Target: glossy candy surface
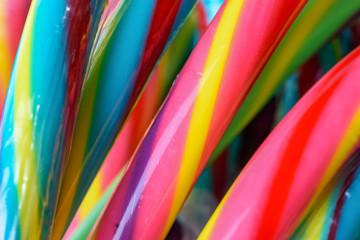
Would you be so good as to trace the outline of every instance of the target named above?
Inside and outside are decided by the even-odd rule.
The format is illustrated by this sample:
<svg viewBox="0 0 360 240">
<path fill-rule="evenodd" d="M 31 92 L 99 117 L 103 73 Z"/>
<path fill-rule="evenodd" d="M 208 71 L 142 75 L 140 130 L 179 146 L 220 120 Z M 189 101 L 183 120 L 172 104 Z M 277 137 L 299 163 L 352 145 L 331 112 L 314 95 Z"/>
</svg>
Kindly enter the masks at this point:
<svg viewBox="0 0 360 240">
<path fill-rule="evenodd" d="M 329 72 L 303 97 L 278 125 L 257 151 L 241 173 L 219 206 L 203 231 L 199 239 L 216 239 L 220 237 L 250 239 L 281 239 L 289 236 L 300 219 L 305 215 L 316 198 L 356 149 L 360 138 L 360 81 L 360 48 L 358 48 Z"/>
<path fill-rule="evenodd" d="M 213 161 L 244 128 L 256 115 L 261 109 L 271 98 L 281 83 L 285 80 L 308 59 L 327 41 L 350 19 L 360 10 L 360 1 L 346 0 L 310 0 L 304 8 L 281 42 L 261 74 L 247 96 L 217 147 L 212 158 Z"/>
<path fill-rule="evenodd" d="M 133 158 L 129 168 L 116 190 L 97 226 L 93 233 L 93 238 L 157 239 L 165 236 L 172 224 L 185 199 L 236 111 L 238 107 L 283 35 L 304 5 L 307 1 L 245 1 L 231 0 L 225 2 L 196 47 L 172 87 L 168 96 L 154 120 Z M 258 14 L 262 14 L 264 18 L 258 18 Z"/>
<path fill-rule="evenodd" d="M 54 231 L 57 237 L 61 236 L 75 214 L 80 204 L 123 125 L 127 119 L 141 91 L 173 32 L 177 30 L 196 2 L 195 0 L 177 0 L 173 1 L 163 0 L 128 0 L 119 2 L 118 8 L 112 14 L 114 19 L 109 27 L 103 30 L 105 37 L 100 40 L 99 47 L 95 52 L 94 58 L 84 92 L 76 125 L 73 142 L 68 165 L 61 188 L 59 203 L 57 207 L 56 225 Z"/>
<path fill-rule="evenodd" d="M 51 232 L 62 168 L 68 156 L 77 110 L 78 101 L 80 96 L 87 64 L 105 1 L 75 0 L 62 1 L 36 0 L 32 3 L 25 26 L 11 78 L 1 125 L 1 150 L 0 173 L 1 178 L 0 195 L 0 238 L 35 239 L 49 237 Z"/>
<path fill-rule="evenodd" d="M 76 228 L 78 224 L 84 225 L 88 223 L 87 217 L 102 196 L 107 192 L 109 187 L 120 172 L 124 170 L 132 155 L 151 122 L 167 93 L 171 85 L 193 48 L 198 36 L 202 34 L 206 25 L 206 20 L 202 3 L 197 5 L 182 26 L 166 52 L 162 57 L 160 62 L 152 74 L 146 87 L 125 125 L 105 160 L 87 193 L 75 217 L 67 231 L 67 235 Z M 92 219 L 94 214 L 91 214 Z M 109 194 L 107 199 L 111 196 Z"/>
</svg>

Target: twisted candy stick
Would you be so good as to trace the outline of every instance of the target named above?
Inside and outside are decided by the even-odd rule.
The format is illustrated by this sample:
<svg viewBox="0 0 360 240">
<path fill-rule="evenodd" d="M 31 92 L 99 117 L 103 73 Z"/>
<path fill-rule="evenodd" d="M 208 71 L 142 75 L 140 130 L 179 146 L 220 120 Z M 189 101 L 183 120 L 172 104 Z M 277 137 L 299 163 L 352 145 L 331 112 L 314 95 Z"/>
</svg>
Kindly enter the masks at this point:
<svg viewBox="0 0 360 240">
<path fill-rule="evenodd" d="M 125 170 L 126 165 L 149 125 L 156 112 L 163 100 L 167 91 L 189 55 L 194 45 L 194 40 L 206 30 L 206 18 L 203 6 L 199 1 L 198 3 L 179 31 L 164 55 L 156 69 L 154 71 L 145 89 L 121 132 L 94 180 L 69 227 L 66 232 L 64 238 L 73 238 L 77 239 L 78 236 L 87 236 L 104 206 L 110 197 L 112 192 L 108 192 L 109 184 L 113 185 L 114 180 L 121 171 Z M 106 193 L 106 198 L 102 197 Z M 120 179 L 116 183 L 117 186 Z"/>
<path fill-rule="evenodd" d="M 256 82 L 250 91 L 217 147 L 211 160 L 216 158 L 244 128 L 266 103 L 270 99 L 277 87 L 309 58 L 347 21 L 356 13 L 360 10 L 360 1 L 346 0 L 310 0 L 292 26 L 276 50 Z"/>
<path fill-rule="evenodd" d="M 352 158 L 358 158 L 358 152 L 357 150 L 350 160 L 351 165 L 351 175 L 350 173 L 346 180 L 346 174 L 340 174 L 343 176 L 334 178 L 323 191 L 323 193 L 317 198 L 316 202 L 309 211 L 309 215 L 305 216 L 303 220 L 291 238 L 294 239 L 328 239 L 330 230 L 334 233 L 334 226 L 337 226 L 338 218 L 339 215 L 333 219 L 333 217 L 337 211 L 335 210 L 341 208 L 344 202 L 342 197 L 348 195 L 347 190 L 353 178 L 354 173 L 352 169 L 355 168 Z M 321 49 L 317 58 L 321 59 L 321 63 L 322 71 L 327 71 L 328 68 L 333 66 L 344 57 L 345 54 L 351 46 L 352 39 L 354 34 L 349 34 L 349 29 L 347 29 L 323 47 Z M 317 64 L 312 60 L 307 68 L 316 65 L 320 66 L 320 64 Z M 331 234 L 332 240 L 335 234 Z M 306 75 L 306 69 L 303 69 Z M 303 78 L 299 83 L 303 80 L 308 80 Z M 308 78 L 308 76 L 303 76 Z"/>
<path fill-rule="evenodd" d="M 177 0 L 173 1 L 163 0 L 154 1 L 150 0 L 131 0 L 120 21 L 116 26 L 107 46 L 104 50 L 101 43 L 92 69 L 84 91 L 84 95 L 81 105 L 68 166 L 64 176 L 64 181 L 61 187 L 60 197 L 56 215 L 56 224 L 53 235 L 58 238 L 63 234 L 66 227 L 74 215 L 101 165 L 134 104 L 148 77 L 161 54 L 171 33 L 172 28 L 177 28 L 188 14 L 196 0 Z"/>
<path fill-rule="evenodd" d="M 307 1 L 245 1 L 231 0 L 225 2 L 196 47 L 179 75 L 162 107 L 135 154 L 130 166 L 123 179 L 118 186 L 96 228 L 93 233 L 93 238 L 158 239 L 166 235 L 191 188 L 205 166 L 207 161 L 249 88 L 286 31 Z"/>
<path fill-rule="evenodd" d="M 337 219 L 332 219 L 335 212 L 335 209 L 342 205 L 342 201 L 340 196 L 344 196 L 344 186 L 349 186 L 349 179 L 345 180 L 345 174 L 342 174 L 344 177 L 337 177 L 331 181 L 326 188 L 316 201 L 316 205 L 311 208 L 309 215 L 305 217 L 303 221 L 292 236 L 292 239 L 328 239 L 330 229 L 333 231 L 335 224 L 336 226 Z M 353 39 L 353 34 L 349 34 L 349 29 L 347 29 L 338 36 L 320 49 L 318 58 L 321 59 L 321 71 L 327 71 L 329 67 L 332 68 L 337 62 L 341 60 L 351 47 L 351 39 Z M 320 67 L 320 64 L 312 60 L 308 65 L 301 75 L 309 73 L 309 67 L 317 66 Z M 352 159 L 358 157 L 358 153 L 355 153 L 350 160 L 352 168 L 354 168 Z M 308 79 L 299 79 L 299 83 L 304 80 L 307 81 L 310 77 L 303 75 Z M 303 92 L 307 91 L 306 86 Z"/>
<path fill-rule="evenodd" d="M 80 91 L 82 87 L 87 62 L 95 35 L 101 12 L 104 7 L 103 1 L 77 0 L 59 1 L 37 0 L 32 2 L 12 75 L 8 94 L 5 105 L 1 128 L 1 151 L 0 174 L 2 178 L 0 189 L 0 224 L 3 230 L 0 234 L 0 238 L 23 238 L 30 239 L 45 238 L 50 235 L 63 163 L 66 158 L 71 139 Z"/>
<path fill-rule="evenodd" d="M 0 114 L 2 113 L 2 109 L 5 101 L 6 92 L 10 78 L 11 72 L 15 58 L 17 50 L 21 35 L 25 22 L 28 11 L 32 0 L 0 0 L 0 90 Z"/>
<path fill-rule="evenodd" d="M 161 104 L 173 81 L 188 57 L 194 45 L 194 40 L 199 33 L 199 24 L 203 22 L 199 20 L 200 15 L 198 10 L 200 5 L 198 5 L 193 12 L 185 22 L 174 40 L 162 58 L 159 64 L 153 73 L 145 89 L 137 103 L 129 118 L 99 171 L 81 205 L 87 204 L 83 208 L 83 214 L 87 211 L 85 208 L 91 209 L 91 205 L 96 202 L 99 197 L 106 191 L 109 185 L 118 174 L 129 161 L 132 155 L 151 122 Z"/>
<path fill-rule="evenodd" d="M 312 203 L 354 150 L 360 138 L 360 84 L 358 80 L 360 76 L 360 46 L 351 54 L 328 73 L 295 106 L 265 141 L 252 158 L 235 182 L 204 229 L 200 239 L 216 239 L 220 236 L 230 238 L 235 238 L 241 236 L 242 239 L 282 239 L 293 230 L 294 225 L 307 211 L 307 207 L 312 205 Z"/>
<path fill-rule="evenodd" d="M 163 100 L 164 96 L 192 50 L 196 36 L 198 35 L 199 27 L 202 28 L 202 22 L 206 19 L 199 19 L 202 9 L 199 3 L 187 20 L 186 20 L 164 55 L 156 69 L 154 71 L 145 89 L 120 134 L 99 171 L 80 206 L 76 215 L 69 228 L 75 229 L 77 224 L 82 223 L 95 205 L 105 192 L 107 192 L 109 186 L 120 172 L 123 171 L 131 156 L 151 122 Z"/>
</svg>

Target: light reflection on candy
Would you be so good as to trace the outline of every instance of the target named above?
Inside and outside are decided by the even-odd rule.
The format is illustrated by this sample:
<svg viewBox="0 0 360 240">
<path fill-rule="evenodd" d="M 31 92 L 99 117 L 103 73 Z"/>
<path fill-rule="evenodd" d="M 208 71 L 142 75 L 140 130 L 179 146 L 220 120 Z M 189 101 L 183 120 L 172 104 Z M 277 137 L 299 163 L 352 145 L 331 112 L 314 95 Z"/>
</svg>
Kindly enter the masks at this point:
<svg viewBox="0 0 360 240">
<path fill-rule="evenodd" d="M 258 239 L 283 239 L 291 234 L 299 220 L 304 217 L 316 199 L 324 188 L 344 164 L 348 158 L 357 149 L 360 138 L 360 81 L 360 47 L 355 50 L 345 59 L 337 65 L 316 84 L 294 107 L 278 125 L 253 156 L 222 201 L 200 236 L 200 239 L 218 239 L 219 236 L 227 238 Z"/>
<path fill-rule="evenodd" d="M 109 153 L 82 202 L 80 207 L 66 234 L 71 236 L 71 232 L 76 229 L 78 224 L 84 225 L 88 225 L 87 215 L 108 190 L 109 186 L 114 180 L 119 173 L 129 161 L 132 155 L 151 122 L 167 93 L 173 81 L 185 62 L 194 46 L 195 42 L 199 35 L 202 35 L 206 28 L 206 21 L 203 6 L 198 3 L 191 14 L 184 23 L 154 71 L 146 87 L 129 118 Z"/>
<path fill-rule="evenodd" d="M 245 99 L 243 104 L 232 121 L 214 153 L 212 160 L 216 158 L 256 115 L 272 96 L 281 83 L 288 77 L 319 49 L 338 29 L 356 13 L 360 10 L 360 1 L 346 0 L 309 0 L 309 2 L 305 7 L 276 50 L 263 71 Z"/>
<path fill-rule="evenodd" d="M 177 0 L 173 1 L 163 0 L 132 0 L 120 2 L 120 9 L 113 12 L 114 18 L 114 23 L 109 19 L 110 27 L 103 30 L 105 36 L 109 31 L 113 31 L 112 35 L 104 37 L 104 41 L 100 41 L 99 46 L 95 52 L 94 58 L 84 92 L 76 125 L 73 143 L 67 168 L 65 172 L 60 194 L 55 221 L 54 236 L 60 238 L 69 224 L 97 173 L 106 156 L 133 107 L 141 91 L 171 36 L 183 22 L 195 3 L 195 0 Z"/>
<path fill-rule="evenodd" d="M 63 167 L 68 155 L 77 111 L 77 107 L 88 61 L 100 18 L 101 13 L 104 8 L 104 1 L 78 0 L 34 0 L 31 5 L 25 26 L 11 78 L 8 93 L 5 104 L 1 128 L 1 147 L 0 176 L 2 176 L 0 190 L 0 224 L 3 230 L 0 234 L 0 238 L 42 239 L 50 237 L 58 192 L 58 188 Z"/>
<path fill-rule="evenodd" d="M 304 5 L 307 1 L 247 1 L 230 0 L 225 2 L 196 47 L 172 87 L 168 96 L 154 120 L 133 158 L 129 168 L 112 197 L 93 234 L 93 238 L 159 239 L 166 235 L 189 192 L 206 164 L 208 159 L 252 84 L 264 66 L 284 34 Z"/>
</svg>

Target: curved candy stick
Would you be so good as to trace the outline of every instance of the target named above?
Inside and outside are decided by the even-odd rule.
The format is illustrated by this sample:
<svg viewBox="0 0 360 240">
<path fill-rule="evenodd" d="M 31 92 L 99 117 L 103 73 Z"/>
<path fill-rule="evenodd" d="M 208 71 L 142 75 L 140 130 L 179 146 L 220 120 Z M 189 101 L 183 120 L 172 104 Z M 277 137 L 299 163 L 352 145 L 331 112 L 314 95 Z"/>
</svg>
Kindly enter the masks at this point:
<svg viewBox="0 0 360 240">
<path fill-rule="evenodd" d="M 291 238 L 294 239 L 328 239 L 330 226 L 332 230 L 334 225 L 337 221 L 332 219 L 337 203 L 339 194 L 342 189 L 342 184 L 344 183 L 344 179 L 336 178 L 322 191 L 325 193 L 316 200 L 316 204 L 309 210 L 310 214 L 304 218 L 304 221 L 299 226 Z M 321 58 L 322 72 L 327 71 L 329 67 L 333 67 L 336 63 L 342 59 L 351 46 L 351 42 L 349 37 L 353 38 L 348 29 L 322 47 L 318 55 L 303 66 L 302 71 L 298 73 L 304 79 L 299 79 L 299 84 L 305 81 L 306 84 L 300 92 L 306 93 L 308 89 L 306 80 L 314 81 L 314 77 L 310 76 L 315 73 L 314 70 L 320 66 L 320 63 L 317 63 L 316 59 Z M 311 73 L 309 76 L 303 75 Z M 315 67 L 315 69 L 310 69 Z"/>
<path fill-rule="evenodd" d="M 130 159 L 140 141 L 150 124 L 177 74 L 178 74 L 190 53 L 194 45 L 194 40 L 197 35 L 201 35 L 198 31 L 199 20 L 198 11 L 194 11 L 185 22 L 171 45 L 167 50 L 156 69 L 154 71 L 146 87 L 119 136 L 120 141 L 116 141 L 114 145 L 101 168 L 103 171 L 102 183 L 100 189 L 106 190 L 108 185 L 123 167 Z M 118 171 L 114 171 L 114 167 L 119 164 Z"/>
<path fill-rule="evenodd" d="M 79 0 L 61 0 L 57 1 L 47 0 L 34 0 L 29 12 L 10 83 L 8 94 L 5 105 L 1 128 L 1 150 L 0 173 L 1 178 L 0 193 L 0 224 L 3 230 L 0 234 L 0 238 L 7 239 L 11 238 L 28 239 L 46 238 L 50 236 L 58 192 L 58 188 L 63 165 L 68 155 L 78 104 L 86 68 L 101 13 L 104 7 L 103 1 Z"/>
<path fill-rule="evenodd" d="M 95 205 L 98 210 L 99 208 L 97 203 L 100 197 L 103 202 L 102 195 L 107 192 L 109 185 L 129 161 L 132 155 L 151 122 L 167 93 L 173 81 L 185 62 L 194 46 L 196 39 L 203 34 L 206 29 L 207 21 L 203 4 L 198 2 L 191 14 L 184 23 L 154 71 L 151 77 L 135 107 L 113 146 L 94 180 L 91 185 L 75 216 L 66 232 L 65 239 L 70 236 L 76 238 L 80 232 L 82 236 L 86 235 L 86 231 L 93 221 L 93 218 L 98 217 L 100 213 L 96 216 L 92 210 Z M 106 198 L 107 202 L 111 195 Z M 91 215 L 88 215 L 91 210 Z"/>
<path fill-rule="evenodd" d="M 0 114 L 1 116 L 10 77 L 18 46 L 27 15 L 31 2 L 31 0 L 0 0 Z"/>
<path fill-rule="evenodd" d="M 231 0 L 225 2 L 194 50 L 174 84 L 167 98 L 135 154 L 130 166 L 123 179 L 118 186 L 95 230 L 92 237 L 96 239 L 122 238 L 131 239 L 157 239 L 165 237 L 184 201 L 236 111 L 238 107 L 283 35 L 304 5 L 307 1 Z"/>
<path fill-rule="evenodd" d="M 118 133 L 127 118 L 147 79 L 166 45 L 173 27 L 177 29 L 189 12 L 196 0 L 177 0 L 173 1 L 163 0 L 132 0 L 123 2 L 128 5 L 119 22 L 116 26 L 108 44 L 102 49 L 103 44 L 99 44 L 100 48 L 94 57 L 94 62 L 85 89 L 76 125 L 73 143 L 68 165 L 64 175 L 64 181 L 61 187 L 59 202 L 56 215 L 54 234 L 57 239 L 61 236 L 75 214 L 91 183 L 115 140 Z"/>
<path fill-rule="evenodd" d="M 194 46 L 194 42 L 197 35 L 201 35 L 202 25 L 206 23 L 206 19 L 202 19 L 203 15 L 201 15 L 202 9 L 199 3 L 183 25 L 167 50 L 156 69 L 154 71 L 140 98 L 126 123 L 100 169 L 79 208 L 75 217 L 75 221 L 72 221 L 66 234 L 70 235 L 69 230 L 77 228 L 76 224 L 87 225 L 83 223 L 89 212 L 107 190 L 109 185 L 129 161 L 132 155 L 155 115 L 172 83 L 181 69 Z"/>
<path fill-rule="evenodd" d="M 217 239 L 221 236 L 227 238 L 258 239 L 282 239 L 290 234 L 294 226 L 307 211 L 306 210 L 344 163 L 357 146 L 360 139 L 360 79 L 360 46 L 328 73 L 303 97 L 278 125 L 257 151 L 239 176 L 217 209 L 200 236 L 200 239 Z"/>
<path fill-rule="evenodd" d="M 256 115 L 271 97 L 275 91 L 277 87 L 310 57 L 351 17 L 360 10 L 360 1 L 348 0 L 310 0 L 292 26 L 276 50 L 256 82 L 250 91 L 217 147 L 211 160 L 214 160 L 230 143 Z"/>
<path fill-rule="evenodd" d="M 337 177 L 331 181 L 321 195 L 317 199 L 315 204 L 309 211 L 309 215 L 305 216 L 303 221 L 299 225 L 290 239 L 327 239 L 331 235 L 331 239 L 334 239 L 335 235 L 334 229 L 336 229 L 339 215 L 339 211 L 335 209 L 341 209 L 344 203 L 343 199 L 348 198 L 345 196 L 350 196 L 347 189 L 351 183 L 348 178 L 343 184 L 347 174 L 342 174 L 341 178 Z M 351 41 L 354 37 L 354 34 L 349 34 L 349 30 L 347 29 L 337 37 L 325 45 L 319 52 L 323 71 L 327 71 L 327 68 L 333 66 L 344 57 L 344 53 L 351 47 Z M 314 60 L 312 63 L 308 63 L 309 67 L 314 67 Z M 357 152 L 352 158 L 358 158 L 358 154 Z M 351 163 L 351 168 L 356 168 L 353 163 Z M 347 232 L 350 236 L 355 234 Z M 331 229 L 332 234 L 328 235 Z M 336 212 L 336 217 L 332 218 Z M 349 178 L 353 174 L 349 174 Z M 354 160 L 349 161 L 354 162 Z"/>
</svg>

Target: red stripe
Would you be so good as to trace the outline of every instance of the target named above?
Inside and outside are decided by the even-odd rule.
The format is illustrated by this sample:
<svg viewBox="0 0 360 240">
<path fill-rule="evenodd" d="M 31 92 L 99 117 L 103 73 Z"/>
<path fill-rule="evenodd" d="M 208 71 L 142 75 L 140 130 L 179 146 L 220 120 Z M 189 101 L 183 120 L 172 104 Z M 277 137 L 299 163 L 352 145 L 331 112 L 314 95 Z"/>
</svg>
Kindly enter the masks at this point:
<svg viewBox="0 0 360 240">
<path fill-rule="evenodd" d="M 172 28 L 180 6 L 181 0 L 175 0 L 171 1 L 167 0 L 158 0 L 155 9 L 144 53 L 142 57 L 136 81 L 136 85 L 130 103 L 134 103 L 143 87 L 149 75 L 153 69 L 165 46 L 169 37 Z M 132 104 L 128 105 L 132 107 Z"/>
<path fill-rule="evenodd" d="M 198 24 L 199 31 L 201 36 L 205 33 L 206 30 L 208 25 L 207 23 L 207 19 L 204 5 L 202 1 L 199 1 L 197 5 L 195 6 L 196 8 Z"/>
<path fill-rule="evenodd" d="M 286 202 L 287 198 L 292 187 L 293 182 L 305 148 L 309 138 L 313 134 L 317 134 L 314 130 L 315 125 L 329 99 L 332 95 L 340 81 L 336 81 L 333 85 L 329 87 L 303 115 L 299 120 L 288 142 L 287 148 L 285 149 L 283 153 L 278 153 L 282 155 L 280 164 L 274 180 L 273 181 L 263 217 L 263 218 L 259 226 L 257 239 L 271 239 L 275 238 Z"/>
<path fill-rule="evenodd" d="M 13 64 L 13 60 L 14 61 L 18 46 L 21 36 L 27 15 L 29 8 L 30 8 L 31 0 L 8 0 L 9 3 L 4 3 L 6 8 L 4 13 L 6 17 L 7 27 L 8 27 L 7 32 L 10 36 L 10 43 L 12 58 L 11 60 Z"/>
<path fill-rule="evenodd" d="M 85 72 L 86 62 L 87 61 L 86 57 L 89 46 L 88 45 L 88 38 L 91 9 L 91 0 L 69 0 L 66 7 L 71 7 L 67 17 L 68 19 L 67 57 L 68 61 L 68 68 L 69 68 L 67 81 L 66 104 L 67 109 L 65 123 L 65 137 L 67 140 L 72 133 L 74 126 L 74 121 L 79 97 L 83 82 Z M 69 147 L 68 143 L 64 152 L 66 153 Z"/>
</svg>

